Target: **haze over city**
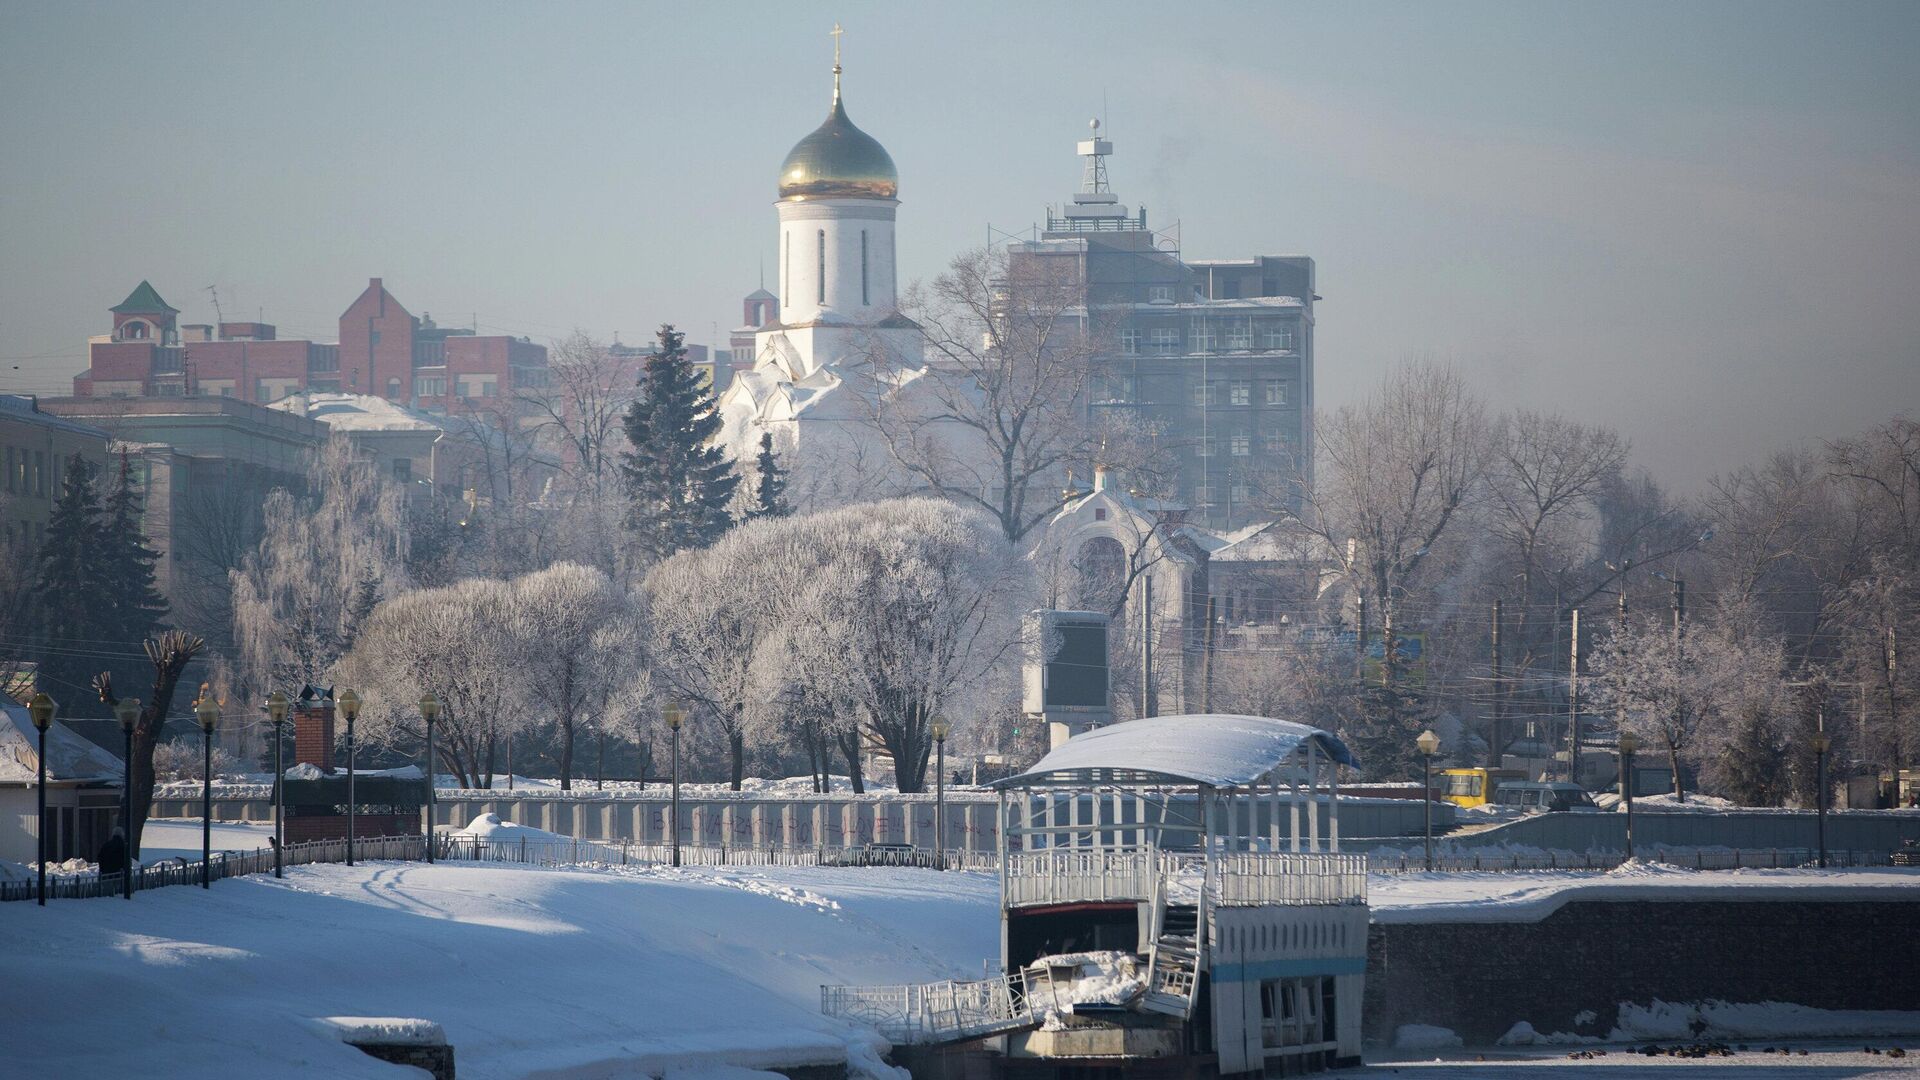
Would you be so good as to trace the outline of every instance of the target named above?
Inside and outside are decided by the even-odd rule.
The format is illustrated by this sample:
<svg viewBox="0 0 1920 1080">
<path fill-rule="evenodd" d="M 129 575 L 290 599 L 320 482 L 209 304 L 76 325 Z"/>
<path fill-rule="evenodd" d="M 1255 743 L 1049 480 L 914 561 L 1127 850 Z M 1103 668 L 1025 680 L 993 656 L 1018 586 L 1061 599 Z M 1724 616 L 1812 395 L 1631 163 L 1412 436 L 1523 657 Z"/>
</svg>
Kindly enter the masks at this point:
<svg viewBox="0 0 1920 1080">
<path fill-rule="evenodd" d="M 848 114 L 888 146 L 901 174 L 900 282 L 926 278 L 997 230 L 1022 234 L 1077 188 L 1087 118 L 1105 117 L 1114 190 L 1178 235 L 1190 259 L 1304 251 L 1318 262 L 1318 406 L 1339 407 L 1407 354 L 1453 359 L 1499 404 L 1571 407 L 1633 440 L 1633 460 L 1684 491 L 1779 447 L 1844 436 L 1920 402 L 1913 283 L 1920 268 L 1919 14 L 1911 4 L 1847 4 L 1828 20 L 1797 4 L 1220 5 L 1170 24 L 1159 5 L 1048 6 L 728 5 L 700 9 L 576 4 L 541 10 L 469 5 L 13 4 L 0 17 L 4 210 L 0 215 L 0 390 L 66 394 L 105 310 L 145 277 L 191 321 L 214 322 L 210 284 L 231 318 L 262 316 L 288 336 L 333 340 L 338 314 L 372 275 L 443 322 L 548 341 L 576 328 L 637 343 L 670 320 L 697 342 L 720 344 L 772 260 L 773 181 L 782 152 L 826 110 L 833 21 L 843 23 Z"/>
</svg>

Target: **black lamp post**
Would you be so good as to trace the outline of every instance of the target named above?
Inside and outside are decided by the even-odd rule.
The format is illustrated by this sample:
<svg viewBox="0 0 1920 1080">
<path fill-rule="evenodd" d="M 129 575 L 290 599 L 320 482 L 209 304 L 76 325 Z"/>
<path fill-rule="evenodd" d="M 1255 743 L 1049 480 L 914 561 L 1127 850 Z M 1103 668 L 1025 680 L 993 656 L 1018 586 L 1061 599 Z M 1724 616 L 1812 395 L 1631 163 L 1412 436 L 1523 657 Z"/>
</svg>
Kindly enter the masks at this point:
<svg viewBox="0 0 1920 1080">
<path fill-rule="evenodd" d="M 945 857 L 946 835 L 944 803 L 944 743 L 950 732 L 950 724 L 944 718 L 936 718 L 931 722 L 930 731 L 936 743 L 936 770 L 935 867 L 942 870 L 946 868 Z"/>
<path fill-rule="evenodd" d="M 283 878 L 284 814 L 284 775 L 283 756 L 284 728 L 290 709 L 290 700 L 284 692 L 275 689 L 268 697 L 265 705 L 274 733 L 274 784 L 273 791 L 274 813 L 274 866 L 276 878 Z"/>
<path fill-rule="evenodd" d="M 679 735 L 685 718 L 685 710 L 676 702 L 668 702 L 663 708 L 663 716 L 671 733 L 672 757 L 670 814 L 671 844 L 671 864 L 676 867 L 681 866 L 680 837 L 679 785 L 680 781 Z"/>
<path fill-rule="evenodd" d="M 220 714 L 218 704 L 211 691 L 203 688 L 201 696 L 195 707 L 195 712 L 203 733 L 203 845 L 202 880 L 203 889 L 210 888 L 211 831 L 211 740 L 218 723 Z"/>
<path fill-rule="evenodd" d="M 429 690 L 418 700 L 418 708 L 425 724 L 426 740 L 426 832 L 425 839 L 426 861 L 430 864 L 434 862 L 435 821 L 434 740 L 434 726 L 441 709 L 441 703 L 436 694 Z"/>
<path fill-rule="evenodd" d="M 1633 820 L 1633 798 L 1634 792 L 1633 759 L 1637 746 L 1637 739 L 1631 732 L 1621 731 L 1617 739 L 1621 791 L 1626 810 L 1626 828 L 1625 853 L 1628 860 L 1633 858 L 1634 845 Z"/>
<path fill-rule="evenodd" d="M 1831 747 L 1831 739 L 1822 728 L 1813 735 L 1812 744 L 1816 752 L 1817 764 L 1817 813 L 1818 867 L 1824 869 L 1827 863 L 1824 827 L 1827 799 L 1826 760 Z"/>
<path fill-rule="evenodd" d="M 347 728 L 346 749 L 348 760 L 347 832 L 346 843 L 346 865 L 354 866 L 355 819 L 357 815 L 355 746 L 355 724 L 361 705 L 359 695 L 349 687 L 336 697 L 336 706 L 345 720 Z"/>
<path fill-rule="evenodd" d="M 38 860 L 38 905 L 44 906 L 47 898 L 46 877 L 46 866 L 49 856 L 47 839 L 46 790 L 46 736 L 57 707 L 53 699 L 46 692 L 35 693 L 29 703 L 28 709 L 31 720 L 38 733 L 37 772 L 37 810 L 36 833 Z"/>
<path fill-rule="evenodd" d="M 140 699 L 122 698 L 114 707 L 115 715 L 123 730 L 124 744 L 122 828 L 126 843 L 127 861 L 123 871 L 123 898 L 130 900 L 132 893 L 133 862 L 132 857 L 132 769 L 133 735 L 141 710 Z"/>
<path fill-rule="evenodd" d="M 1431 772 L 1433 758 L 1439 748 L 1440 738 L 1429 729 L 1417 736 L 1416 743 L 1423 758 L 1423 798 L 1424 812 L 1425 868 L 1428 872 L 1433 869 L 1432 817 L 1433 802 L 1431 786 Z"/>
</svg>

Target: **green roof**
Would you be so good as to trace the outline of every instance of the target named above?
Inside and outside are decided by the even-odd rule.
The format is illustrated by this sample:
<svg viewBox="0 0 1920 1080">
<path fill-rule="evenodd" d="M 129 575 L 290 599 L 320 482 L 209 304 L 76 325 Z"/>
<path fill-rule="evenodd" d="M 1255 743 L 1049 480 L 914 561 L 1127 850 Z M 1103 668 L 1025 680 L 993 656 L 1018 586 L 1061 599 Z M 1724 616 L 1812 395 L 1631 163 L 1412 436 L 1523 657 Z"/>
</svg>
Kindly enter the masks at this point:
<svg viewBox="0 0 1920 1080">
<path fill-rule="evenodd" d="M 178 309 L 174 309 L 163 300 L 147 280 L 143 280 L 135 290 L 120 304 L 109 310 L 115 313 L 177 313 Z"/>
</svg>

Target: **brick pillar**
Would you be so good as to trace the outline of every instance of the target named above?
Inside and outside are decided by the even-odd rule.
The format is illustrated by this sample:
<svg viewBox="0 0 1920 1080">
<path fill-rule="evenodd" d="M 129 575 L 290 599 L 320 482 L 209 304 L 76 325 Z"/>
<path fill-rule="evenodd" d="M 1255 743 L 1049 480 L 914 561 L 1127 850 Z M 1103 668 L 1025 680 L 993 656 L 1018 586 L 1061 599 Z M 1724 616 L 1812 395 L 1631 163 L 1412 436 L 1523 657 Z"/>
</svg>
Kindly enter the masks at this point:
<svg viewBox="0 0 1920 1080">
<path fill-rule="evenodd" d="M 331 698 L 321 698 L 297 703 L 293 711 L 296 738 L 295 753 L 296 764 L 312 764 L 330 773 L 334 771 L 335 721 L 334 703 Z"/>
</svg>

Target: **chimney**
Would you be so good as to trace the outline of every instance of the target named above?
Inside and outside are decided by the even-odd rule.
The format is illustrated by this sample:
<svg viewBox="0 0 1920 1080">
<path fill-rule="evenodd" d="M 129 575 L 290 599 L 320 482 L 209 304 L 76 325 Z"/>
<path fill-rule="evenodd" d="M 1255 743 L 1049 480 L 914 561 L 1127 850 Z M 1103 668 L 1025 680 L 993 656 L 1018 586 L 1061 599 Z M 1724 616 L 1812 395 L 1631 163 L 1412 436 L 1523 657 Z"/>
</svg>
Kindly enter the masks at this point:
<svg viewBox="0 0 1920 1080">
<path fill-rule="evenodd" d="M 307 686 L 302 691 L 293 711 L 296 764 L 308 764 L 316 766 L 328 773 L 334 773 L 335 713 L 332 689 Z"/>
</svg>

